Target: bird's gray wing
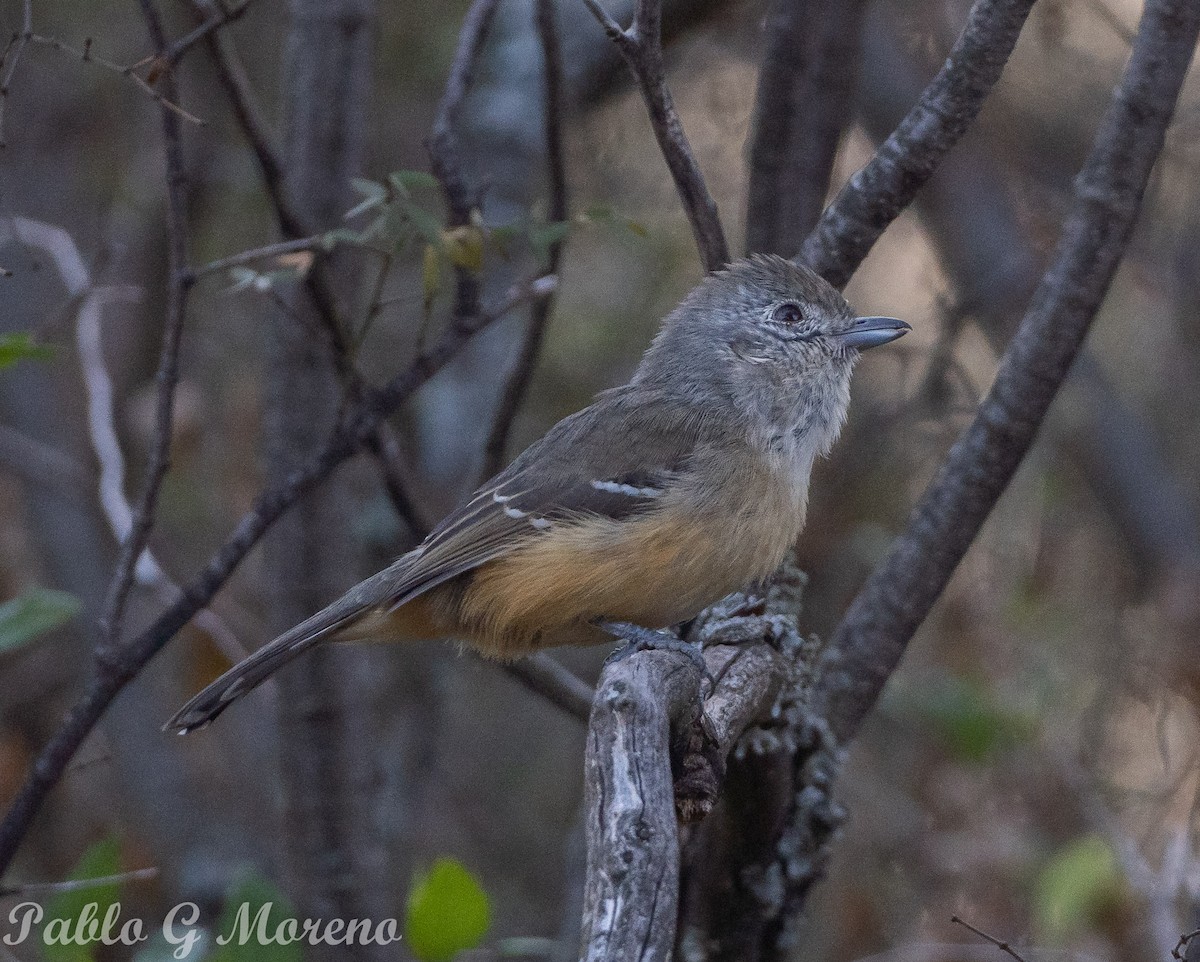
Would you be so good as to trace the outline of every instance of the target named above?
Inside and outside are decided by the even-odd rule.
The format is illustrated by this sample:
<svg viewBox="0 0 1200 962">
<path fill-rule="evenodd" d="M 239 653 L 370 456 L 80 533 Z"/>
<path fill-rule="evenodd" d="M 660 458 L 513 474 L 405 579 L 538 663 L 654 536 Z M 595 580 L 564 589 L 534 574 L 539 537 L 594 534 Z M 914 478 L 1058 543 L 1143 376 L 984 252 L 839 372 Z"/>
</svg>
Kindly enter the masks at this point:
<svg viewBox="0 0 1200 962">
<path fill-rule="evenodd" d="M 663 418 L 662 410 L 646 406 L 646 399 L 604 396 L 598 403 L 561 422 L 439 524 L 413 553 L 411 564 L 388 602 L 396 609 L 423 592 L 512 551 L 527 540 L 552 530 L 555 525 L 588 515 L 619 519 L 650 509 L 676 482 L 695 446 L 697 431 L 692 421 Z M 668 420 L 672 428 L 659 427 Z"/>
</svg>

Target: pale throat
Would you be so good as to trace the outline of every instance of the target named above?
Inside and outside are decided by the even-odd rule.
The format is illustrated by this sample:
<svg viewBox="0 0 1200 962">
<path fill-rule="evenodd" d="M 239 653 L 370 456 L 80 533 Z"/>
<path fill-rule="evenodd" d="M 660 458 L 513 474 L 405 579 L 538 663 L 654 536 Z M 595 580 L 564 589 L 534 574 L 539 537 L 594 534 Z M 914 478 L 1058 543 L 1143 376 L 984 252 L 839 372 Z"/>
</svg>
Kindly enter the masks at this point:
<svg viewBox="0 0 1200 962">
<path fill-rule="evenodd" d="M 809 483 L 816 458 L 827 455 L 836 440 L 845 421 L 849 403 L 850 365 L 839 364 L 816 375 L 807 377 L 784 410 L 780 410 L 775 434 L 774 459 L 776 469 L 788 477 L 801 524 L 807 507 Z"/>
</svg>

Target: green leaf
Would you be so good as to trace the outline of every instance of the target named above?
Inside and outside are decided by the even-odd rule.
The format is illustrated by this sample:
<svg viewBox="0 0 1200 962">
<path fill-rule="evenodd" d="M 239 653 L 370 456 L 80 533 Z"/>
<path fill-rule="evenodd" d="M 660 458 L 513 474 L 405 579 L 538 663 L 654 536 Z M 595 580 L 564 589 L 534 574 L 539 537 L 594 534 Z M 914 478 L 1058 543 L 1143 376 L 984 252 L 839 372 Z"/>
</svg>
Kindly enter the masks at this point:
<svg viewBox="0 0 1200 962">
<path fill-rule="evenodd" d="M 406 195 L 411 191 L 417 189 L 433 189 L 439 186 L 437 179 L 432 175 L 426 172 L 410 170 L 400 170 L 389 175 L 388 179 L 397 192 Z"/>
<path fill-rule="evenodd" d="M 363 242 L 363 232 L 348 228 L 335 228 L 324 233 L 321 237 L 321 245 L 327 254 L 339 245 L 361 246 Z"/>
<path fill-rule="evenodd" d="M 443 237 L 443 249 L 452 263 L 476 274 L 481 271 L 483 266 L 484 238 L 482 230 L 473 226 L 461 226 L 444 231 Z"/>
<path fill-rule="evenodd" d="M 409 951 L 422 962 L 446 962 L 459 952 L 477 947 L 490 927 L 490 902 L 476 878 L 458 861 L 446 857 L 436 861 L 427 872 L 415 875 L 408 899 L 406 923 L 406 937 Z"/>
<path fill-rule="evenodd" d="M 525 233 L 523 225 L 511 224 L 488 229 L 487 240 L 500 255 L 506 258 L 510 256 L 512 243 Z"/>
<path fill-rule="evenodd" d="M 71 594 L 60 591 L 35 587 L 0 605 L 0 653 L 16 649 L 34 640 L 41 635 L 66 623 L 76 616 L 80 608 L 80 602 Z"/>
<path fill-rule="evenodd" d="M 649 232 L 646 227 L 638 221 L 619 214 L 606 204 L 592 204 L 575 218 L 581 224 L 606 224 L 624 228 L 640 237 L 647 237 Z"/>
<path fill-rule="evenodd" d="M 344 219 L 352 219 L 360 214 L 383 204 L 388 198 L 388 190 L 386 186 L 377 182 L 361 178 L 352 178 L 351 185 L 355 191 L 363 196 L 363 200 L 352 208 L 344 215 Z"/>
<path fill-rule="evenodd" d="M 950 751 L 963 761 L 981 762 L 998 752 L 1030 737 L 1034 722 L 1028 716 L 1000 703 L 986 687 L 979 683 L 959 678 L 948 678 L 931 687 L 927 698 L 918 706 L 918 710 L 946 742 Z"/>
<path fill-rule="evenodd" d="M 434 244 L 441 244 L 443 227 L 442 223 L 439 219 L 422 208 L 415 205 L 410 205 L 405 208 L 405 215 L 425 241 Z"/>
<path fill-rule="evenodd" d="M 529 240 L 532 248 L 543 260 L 547 257 L 552 246 L 561 241 L 568 235 L 572 226 L 569 222 L 552 222 L 531 227 L 529 231 Z"/>
<path fill-rule="evenodd" d="M 271 881 L 252 871 L 237 878 L 227 892 L 224 907 L 216 929 L 217 947 L 206 962 L 303 962 L 303 942 L 298 939 L 300 928 L 295 925 L 296 941 L 288 941 L 296 917 L 294 909 L 286 897 Z"/>
<path fill-rule="evenodd" d="M 108 912 L 119 916 L 119 884 L 115 883 L 58 893 L 47 904 L 43 932 L 43 956 L 46 962 L 90 962 L 94 957 L 93 948 L 99 941 L 99 931 L 95 940 L 87 940 L 85 931 L 80 931 L 82 919 L 95 919 L 98 929 Z M 70 880 L 83 880 L 114 875 L 119 872 L 119 844 L 115 837 L 109 837 L 89 846 L 68 876 Z M 117 920 L 113 934 L 119 933 L 121 921 Z"/>
<path fill-rule="evenodd" d="M 36 342 L 30 332 L 15 332 L 7 334 L 0 335 L 0 370 L 10 367 L 23 360 L 44 361 L 53 359 L 55 352 L 54 346 Z"/>
<path fill-rule="evenodd" d="M 596 223 L 606 223 L 611 222 L 616 218 L 613 210 L 608 204 L 596 203 L 588 206 L 584 210 L 579 216 L 581 220 Z"/>
<path fill-rule="evenodd" d="M 1035 908 L 1037 925 L 1042 937 L 1049 941 L 1062 942 L 1076 933 L 1090 929 L 1121 901 L 1124 891 L 1123 880 L 1115 854 L 1109 844 L 1098 835 L 1086 835 L 1058 851 L 1046 864 L 1036 882 Z"/>
</svg>

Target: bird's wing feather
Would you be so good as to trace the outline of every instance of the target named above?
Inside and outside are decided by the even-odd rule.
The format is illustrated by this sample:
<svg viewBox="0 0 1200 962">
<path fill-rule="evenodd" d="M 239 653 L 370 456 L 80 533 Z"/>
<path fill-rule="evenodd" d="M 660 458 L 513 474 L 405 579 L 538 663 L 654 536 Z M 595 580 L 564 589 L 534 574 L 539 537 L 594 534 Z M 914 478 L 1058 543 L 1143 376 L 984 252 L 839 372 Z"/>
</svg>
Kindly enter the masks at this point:
<svg viewBox="0 0 1200 962">
<path fill-rule="evenodd" d="M 650 509 L 671 488 L 695 446 L 698 430 L 686 419 L 672 419 L 672 431 L 656 428 L 661 419 L 646 415 L 655 408 L 612 391 L 598 403 L 561 422 L 437 526 L 418 549 L 390 599 L 390 607 L 397 608 L 425 591 L 512 551 L 527 540 L 551 531 L 555 525 L 587 515 L 617 519 Z M 595 431 L 618 440 L 606 447 L 596 444 Z"/>
</svg>

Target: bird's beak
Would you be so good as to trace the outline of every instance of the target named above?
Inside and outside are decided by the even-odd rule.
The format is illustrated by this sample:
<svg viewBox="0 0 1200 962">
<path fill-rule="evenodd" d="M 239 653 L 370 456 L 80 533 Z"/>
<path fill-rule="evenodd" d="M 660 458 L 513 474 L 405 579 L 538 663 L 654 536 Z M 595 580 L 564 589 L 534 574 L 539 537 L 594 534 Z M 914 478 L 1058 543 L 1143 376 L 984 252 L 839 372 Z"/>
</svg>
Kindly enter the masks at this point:
<svg viewBox="0 0 1200 962">
<path fill-rule="evenodd" d="M 904 335 L 908 331 L 912 329 L 908 323 L 892 317 L 873 317 L 859 317 L 852 327 L 835 336 L 842 345 L 862 351 L 889 343 Z"/>
</svg>

